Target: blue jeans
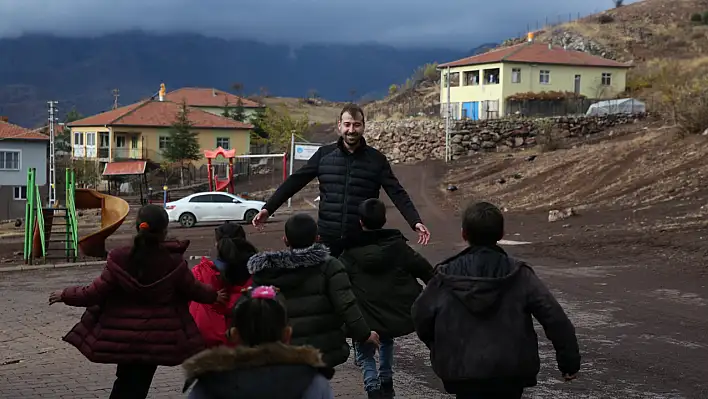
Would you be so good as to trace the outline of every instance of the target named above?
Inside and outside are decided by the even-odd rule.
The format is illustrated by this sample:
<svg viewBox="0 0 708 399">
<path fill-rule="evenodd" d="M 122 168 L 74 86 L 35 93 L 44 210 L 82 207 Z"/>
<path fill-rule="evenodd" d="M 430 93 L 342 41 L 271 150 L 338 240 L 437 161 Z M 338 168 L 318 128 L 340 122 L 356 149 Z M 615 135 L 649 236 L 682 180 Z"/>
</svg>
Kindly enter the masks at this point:
<svg viewBox="0 0 708 399">
<path fill-rule="evenodd" d="M 394 340 L 389 338 L 387 339 L 380 339 L 381 345 L 379 348 L 379 366 L 377 372 L 376 356 L 375 358 L 376 349 L 375 345 L 367 342 L 362 343 L 354 342 L 355 360 L 355 364 L 361 368 L 363 375 L 365 389 L 367 392 L 379 389 L 382 382 L 390 382 L 393 378 L 393 364 Z"/>
</svg>

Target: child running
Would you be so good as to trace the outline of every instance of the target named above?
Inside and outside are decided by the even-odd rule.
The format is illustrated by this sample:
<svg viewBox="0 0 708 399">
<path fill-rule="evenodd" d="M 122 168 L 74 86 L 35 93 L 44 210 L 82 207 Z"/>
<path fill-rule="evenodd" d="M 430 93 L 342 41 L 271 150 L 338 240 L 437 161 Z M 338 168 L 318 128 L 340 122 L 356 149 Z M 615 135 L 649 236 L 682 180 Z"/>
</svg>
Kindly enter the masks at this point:
<svg viewBox="0 0 708 399">
<path fill-rule="evenodd" d="M 331 368 L 346 362 L 350 353 L 345 326 L 354 342 L 372 342 L 378 344 L 378 334 L 370 329 L 363 317 L 352 292 L 350 282 L 344 267 L 337 259 L 330 256 L 328 248 L 318 242 L 317 223 L 311 216 L 304 214 L 295 214 L 286 221 L 284 242 L 288 249 L 275 252 L 262 252 L 251 257 L 248 263 L 249 270 L 253 276 L 254 285 L 273 285 L 279 287 L 284 296 L 293 331 L 292 338 L 293 345 L 311 345 L 322 352 L 325 364 Z"/>
<path fill-rule="evenodd" d="M 307 346 L 290 346 L 292 329 L 288 324 L 287 310 L 273 286 L 260 286 L 248 291 L 239 300 L 233 310 L 230 327 L 227 334 L 237 348 L 219 347 L 206 350 L 185 361 L 186 380 L 184 391 L 197 382 L 187 398 L 196 399 L 265 398 L 278 399 L 333 399 L 334 395 L 329 382 L 334 373 L 333 369 L 326 367 L 318 350 Z"/>
<path fill-rule="evenodd" d="M 536 386 L 540 365 L 537 337 L 531 316 L 537 319 L 555 348 L 558 367 L 566 381 L 574 378 L 580 367 L 580 355 L 574 327 L 557 301 L 528 264 L 510 257 L 496 244 L 504 236 L 504 217 L 498 208 L 486 201 L 468 205 L 464 212 L 462 223 L 462 237 L 470 245 L 464 251 L 443 262 L 411 310 L 418 336 L 429 347 L 433 371 L 443 380 L 446 391 L 462 398 L 520 399 L 525 388 Z"/>
<path fill-rule="evenodd" d="M 378 370 L 375 356 L 376 348 L 373 344 L 354 342 L 356 362 L 362 369 L 365 389 L 369 398 L 393 398 L 395 394 L 393 386 L 393 369 L 394 339 L 415 332 L 411 315 L 411 307 L 422 290 L 417 278 L 426 283 L 433 277 L 433 269 L 431 264 L 407 244 L 406 239 L 398 229 L 383 229 L 386 222 L 386 206 L 381 200 L 371 198 L 361 203 L 358 210 L 363 231 L 344 240 L 344 250 L 339 258 L 345 267 L 350 279 L 352 288 L 364 318 L 370 327 L 380 334 L 379 366 Z"/>
<path fill-rule="evenodd" d="M 241 295 L 242 289 L 251 285 L 251 277 L 246 265 L 250 257 L 258 252 L 254 246 L 246 240 L 246 235 L 242 226 L 235 223 L 224 223 L 215 230 L 216 252 L 213 261 L 205 257 L 192 270 L 196 280 L 209 285 L 218 290 L 223 290 L 227 293 L 229 298 L 227 303 L 203 304 L 196 302 L 190 304 L 189 310 L 205 340 L 207 347 L 222 345 L 232 346 L 235 344 L 226 339 L 225 333 L 229 324 L 228 319 L 230 311 Z"/>
<path fill-rule="evenodd" d="M 182 256 L 187 246 L 164 243 L 168 225 L 168 215 L 160 205 L 146 205 L 139 210 L 136 220 L 137 234 L 131 247 L 118 248 L 110 252 L 103 272 L 88 286 L 71 287 L 52 293 L 49 298 L 49 305 L 60 302 L 72 306 L 87 308 L 80 321 L 63 339 L 78 349 L 90 362 L 117 364 L 117 372 L 110 399 L 143 399 L 147 397 L 155 371 L 159 365 L 175 366 L 204 349 L 204 341 L 189 313 L 188 304 L 189 300 L 204 303 L 225 302 L 227 295 L 196 281 Z"/>
</svg>

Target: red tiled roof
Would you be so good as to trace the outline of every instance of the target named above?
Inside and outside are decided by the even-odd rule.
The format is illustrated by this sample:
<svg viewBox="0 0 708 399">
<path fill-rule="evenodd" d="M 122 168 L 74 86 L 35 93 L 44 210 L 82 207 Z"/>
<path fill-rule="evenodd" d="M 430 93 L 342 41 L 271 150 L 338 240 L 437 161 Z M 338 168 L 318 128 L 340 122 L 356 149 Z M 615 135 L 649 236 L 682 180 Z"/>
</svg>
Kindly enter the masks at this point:
<svg viewBox="0 0 708 399">
<path fill-rule="evenodd" d="M 224 107 L 227 101 L 231 107 L 235 107 L 240 97 L 244 108 L 257 108 L 263 106 L 249 99 L 244 98 L 222 91 L 210 88 L 191 88 L 187 87 L 178 89 L 165 94 L 165 100 L 171 101 L 179 103 L 184 99 L 188 105 L 192 106 L 211 107 Z"/>
<path fill-rule="evenodd" d="M 0 121 L 0 140 L 12 139 L 23 140 L 49 140 L 49 136 L 44 134 L 21 127 L 4 121 Z"/>
<path fill-rule="evenodd" d="M 556 46 L 549 48 L 548 44 L 537 42 L 527 42 L 499 49 L 439 65 L 439 68 L 452 67 L 504 62 L 517 63 L 530 63 L 564 65 L 621 68 L 630 68 L 630 65 L 580 51 L 568 50 Z"/>
<path fill-rule="evenodd" d="M 170 101 L 147 100 L 119 108 L 69 123 L 69 127 L 88 126 L 133 126 L 156 127 L 167 127 L 171 125 L 180 111 L 181 105 Z M 194 128 L 229 129 L 252 129 L 253 125 L 217 115 L 189 106 L 189 118 Z"/>
<path fill-rule="evenodd" d="M 123 162 L 115 162 L 107 163 L 104 169 L 103 176 L 135 175 L 144 174 L 145 172 L 147 161 L 125 161 Z"/>
</svg>

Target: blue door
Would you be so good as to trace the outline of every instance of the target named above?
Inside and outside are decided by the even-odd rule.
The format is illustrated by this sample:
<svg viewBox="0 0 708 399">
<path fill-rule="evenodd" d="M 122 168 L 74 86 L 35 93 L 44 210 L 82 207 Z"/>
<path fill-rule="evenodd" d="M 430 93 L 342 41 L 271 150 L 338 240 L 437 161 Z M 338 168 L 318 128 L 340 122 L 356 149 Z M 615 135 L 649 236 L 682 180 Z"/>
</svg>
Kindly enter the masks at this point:
<svg viewBox="0 0 708 399">
<path fill-rule="evenodd" d="M 462 103 L 462 117 L 467 118 L 473 120 L 479 120 L 479 102 L 474 102 L 468 102 Z"/>
</svg>

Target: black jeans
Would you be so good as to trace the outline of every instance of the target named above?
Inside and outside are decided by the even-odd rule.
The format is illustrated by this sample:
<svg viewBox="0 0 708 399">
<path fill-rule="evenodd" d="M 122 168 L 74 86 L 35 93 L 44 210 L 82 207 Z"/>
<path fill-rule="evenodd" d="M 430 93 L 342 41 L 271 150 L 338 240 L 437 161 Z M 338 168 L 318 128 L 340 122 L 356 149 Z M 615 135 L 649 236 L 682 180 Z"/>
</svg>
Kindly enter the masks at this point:
<svg viewBox="0 0 708 399">
<path fill-rule="evenodd" d="M 523 394 L 523 389 L 515 389 L 517 390 L 492 392 L 490 391 L 474 393 L 456 394 L 456 399 L 521 399 Z"/>
<path fill-rule="evenodd" d="M 109 399 L 144 399 L 147 397 L 157 366 L 155 365 L 133 364 L 122 364 L 117 366 L 116 377 Z"/>
</svg>

